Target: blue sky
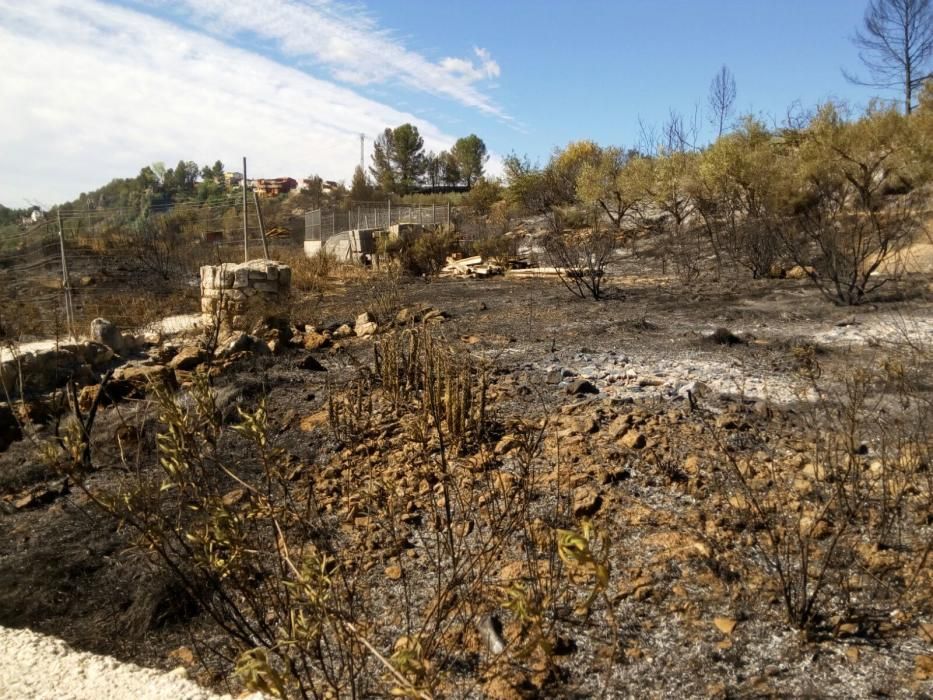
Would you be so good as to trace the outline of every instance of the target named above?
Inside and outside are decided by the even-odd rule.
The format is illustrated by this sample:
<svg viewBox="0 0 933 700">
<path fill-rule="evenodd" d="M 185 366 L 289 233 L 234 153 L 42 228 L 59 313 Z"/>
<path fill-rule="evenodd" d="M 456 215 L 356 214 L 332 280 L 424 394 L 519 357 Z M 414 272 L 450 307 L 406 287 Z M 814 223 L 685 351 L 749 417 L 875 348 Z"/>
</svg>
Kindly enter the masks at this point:
<svg viewBox="0 0 933 700">
<path fill-rule="evenodd" d="M 158 159 L 172 165 L 182 157 L 201 163 L 219 158 L 232 167 L 245 154 L 253 176 L 309 175 L 348 180 L 359 157 L 358 132 L 367 133 L 367 148 L 380 129 L 413 120 L 420 128 L 430 149 L 441 150 L 462 134 L 479 133 L 493 154 L 489 168 L 495 172 L 502 157 L 513 151 L 543 162 L 554 147 L 585 137 L 605 144 L 636 145 L 640 122 L 659 125 L 673 108 L 688 117 L 705 110 L 709 83 L 722 63 L 736 76 L 739 110 L 779 120 L 795 100 L 808 107 L 833 96 L 863 107 L 871 93 L 844 81 L 839 68 L 858 69 L 857 55 L 849 40 L 865 9 L 863 0 L 731 0 L 603 1 L 512 0 L 457 2 L 383 0 L 352 4 L 335 0 L 173 0 L 0 0 L 0 104 L 0 202 L 12 207 L 36 201 L 47 206 L 121 176 L 134 176 L 141 166 Z M 701 113 L 702 139 L 710 137 L 705 115 Z"/>
</svg>

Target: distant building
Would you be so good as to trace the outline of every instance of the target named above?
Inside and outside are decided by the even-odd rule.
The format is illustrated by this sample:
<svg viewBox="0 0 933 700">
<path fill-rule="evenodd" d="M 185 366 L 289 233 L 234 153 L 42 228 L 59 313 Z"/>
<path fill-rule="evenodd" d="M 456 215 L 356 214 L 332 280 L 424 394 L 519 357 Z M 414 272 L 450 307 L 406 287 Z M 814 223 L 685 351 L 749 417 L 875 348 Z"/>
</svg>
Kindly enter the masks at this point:
<svg viewBox="0 0 933 700">
<path fill-rule="evenodd" d="M 223 175 L 224 184 L 228 187 L 238 187 L 241 185 L 243 177 L 241 173 L 237 172 L 224 172 Z"/>
<path fill-rule="evenodd" d="M 21 218 L 21 224 L 26 225 L 44 220 L 45 216 L 44 212 L 37 207 L 33 207 L 26 215 Z"/>
<path fill-rule="evenodd" d="M 261 197 L 273 197 L 290 192 L 298 186 L 297 180 L 289 177 L 280 177 L 282 178 L 257 179 L 253 181 L 252 185 L 256 193 Z"/>
<path fill-rule="evenodd" d="M 337 192 L 340 187 L 340 183 L 333 181 L 325 180 L 322 184 L 322 192 L 325 194 L 332 194 Z"/>
</svg>

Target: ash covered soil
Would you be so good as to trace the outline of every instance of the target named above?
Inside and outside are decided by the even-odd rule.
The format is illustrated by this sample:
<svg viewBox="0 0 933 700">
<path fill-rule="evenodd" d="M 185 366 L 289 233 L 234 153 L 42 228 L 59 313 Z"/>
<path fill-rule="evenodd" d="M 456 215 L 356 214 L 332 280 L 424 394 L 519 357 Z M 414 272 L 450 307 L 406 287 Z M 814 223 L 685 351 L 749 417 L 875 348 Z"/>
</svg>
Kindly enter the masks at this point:
<svg viewBox="0 0 933 700">
<path fill-rule="evenodd" d="M 903 615 L 897 601 L 870 613 L 825 618 L 804 633 L 788 623 L 775 577 L 747 544 L 751 534 L 722 484 L 723 452 L 747 470 L 806 470 L 814 388 L 801 374 L 801 357 L 817 358 L 824 388 L 858 363 L 880 363 L 906 338 L 918 345 L 933 342 L 933 316 L 925 278 L 908 280 L 875 304 L 854 308 L 834 307 L 804 281 L 732 279 L 683 285 L 662 275 L 649 259 L 625 259 L 611 272 L 609 298 L 599 302 L 572 298 L 554 279 L 404 280 L 391 284 L 392 305 L 407 308 L 434 306 L 450 316 L 434 326 L 438 334 L 490 363 L 490 411 L 497 428 L 489 449 L 497 488 L 510 489 L 519 477 L 509 439 L 514 425 L 526 420 L 545 426 L 536 506 L 567 528 L 586 516 L 609 542 L 611 617 L 597 605 L 592 618 L 560 621 L 552 661 L 542 664 L 532 656 L 494 674 L 479 635 L 463 630 L 454 641 L 472 661 L 455 669 L 439 695 L 489 697 L 742 697 L 785 696 L 848 697 L 926 697 L 933 694 L 933 634 L 931 561 L 922 561 L 911 595 L 922 602 Z M 53 634 L 76 648 L 161 670 L 185 666 L 190 677 L 220 692 L 240 692 L 225 662 L 201 651 L 217 632 L 126 530 L 99 512 L 82 492 L 43 466 L 37 445 L 53 431 L 53 418 L 34 437 L 12 444 L 0 457 L 0 626 Z M 429 512 L 421 473 L 412 472 L 405 442 L 388 430 L 365 449 L 339 443 L 326 425 L 327 398 L 372 363 L 374 338 L 350 338 L 312 353 L 328 372 L 303 370 L 306 349 L 290 347 L 278 356 L 245 356 L 227 365 L 213 383 L 230 404 L 250 408 L 264 395 L 277 443 L 297 467 L 314 476 L 316 495 L 352 557 L 361 563 L 356 575 L 385 624 L 371 629 L 372 643 L 388 652 L 403 625 L 399 576 L 417 575 L 424 561 L 416 545 L 401 553 L 345 504 L 372 479 L 374 464 L 410 497 L 410 512 Z M 103 488 L 120 480 L 127 418 L 152 411 L 146 398 L 102 408 L 94 432 L 95 471 L 88 484 Z M 334 283 L 301 321 L 322 329 L 349 322 L 388 294 L 384 283 L 360 279 Z M 522 554 L 504 549 L 489 576 L 505 585 L 521 576 Z M 152 424 L 134 443 L 145 469 L 156 470 Z M 405 524 L 413 542 L 432 519 L 414 518 Z M 933 521 L 914 523 L 920 537 L 932 538 Z M 502 611 L 506 645 L 518 632 Z M 877 448 L 866 433 L 866 464 Z"/>
</svg>

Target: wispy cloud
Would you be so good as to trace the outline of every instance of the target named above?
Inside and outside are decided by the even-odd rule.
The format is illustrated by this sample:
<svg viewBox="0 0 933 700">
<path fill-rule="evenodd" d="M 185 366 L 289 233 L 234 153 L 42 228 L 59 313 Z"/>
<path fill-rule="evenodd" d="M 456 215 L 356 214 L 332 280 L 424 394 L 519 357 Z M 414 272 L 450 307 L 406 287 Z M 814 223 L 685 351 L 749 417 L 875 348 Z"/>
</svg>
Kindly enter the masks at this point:
<svg viewBox="0 0 933 700">
<path fill-rule="evenodd" d="M 0 203 L 20 207 L 28 197 L 50 204 L 94 188 L 113 176 L 134 176 L 142 165 L 155 160 L 191 159 L 201 163 L 220 158 L 233 167 L 241 155 L 251 156 L 250 171 L 258 176 L 321 174 L 333 178 L 348 178 L 360 155 L 356 133 L 376 134 L 387 126 L 410 122 L 418 126 L 429 149 L 447 149 L 454 139 L 429 122 L 298 70 L 143 13 L 94 0 L 76 3 L 65 0 L 0 0 L 0 105 Z"/>
<path fill-rule="evenodd" d="M 451 99 L 463 105 L 508 121 L 512 120 L 481 88 L 482 81 L 499 77 L 502 69 L 485 48 L 474 48 L 474 57 L 463 58 L 449 57 L 436 61 L 408 48 L 395 33 L 379 26 L 373 17 L 357 6 L 331 0 L 279 0 L 275 2 L 231 2 L 227 0 L 179 0 L 169 3 L 164 0 L 135 0 L 171 13 L 189 18 L 199 26 L 211 28 L 215 35 L 231 38 L 240 35 L 270 42 L 285 55 L 327 66 L 335 79 L 357 85 L 395 81 L 408 88 Z"/>
</svg>

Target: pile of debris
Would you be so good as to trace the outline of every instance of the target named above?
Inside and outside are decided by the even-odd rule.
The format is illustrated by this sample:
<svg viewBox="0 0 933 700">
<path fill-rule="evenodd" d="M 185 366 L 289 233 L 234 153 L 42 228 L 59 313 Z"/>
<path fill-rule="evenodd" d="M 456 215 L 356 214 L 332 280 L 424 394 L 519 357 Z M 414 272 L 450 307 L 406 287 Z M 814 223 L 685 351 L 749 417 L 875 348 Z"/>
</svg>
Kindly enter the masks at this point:
<svg viewBox="0 0 933 700">
<path fill-rule="evenodd" d="M 447 263 L 440 273 L 440 277 L 472 277 L 483 278 L 503 274 L 504 270 L 501 266 L 485 262 L 482 256 L 473 256 L 465 258 L 457 258 L 450 255 L 447 259 Z"/>
</svg>

